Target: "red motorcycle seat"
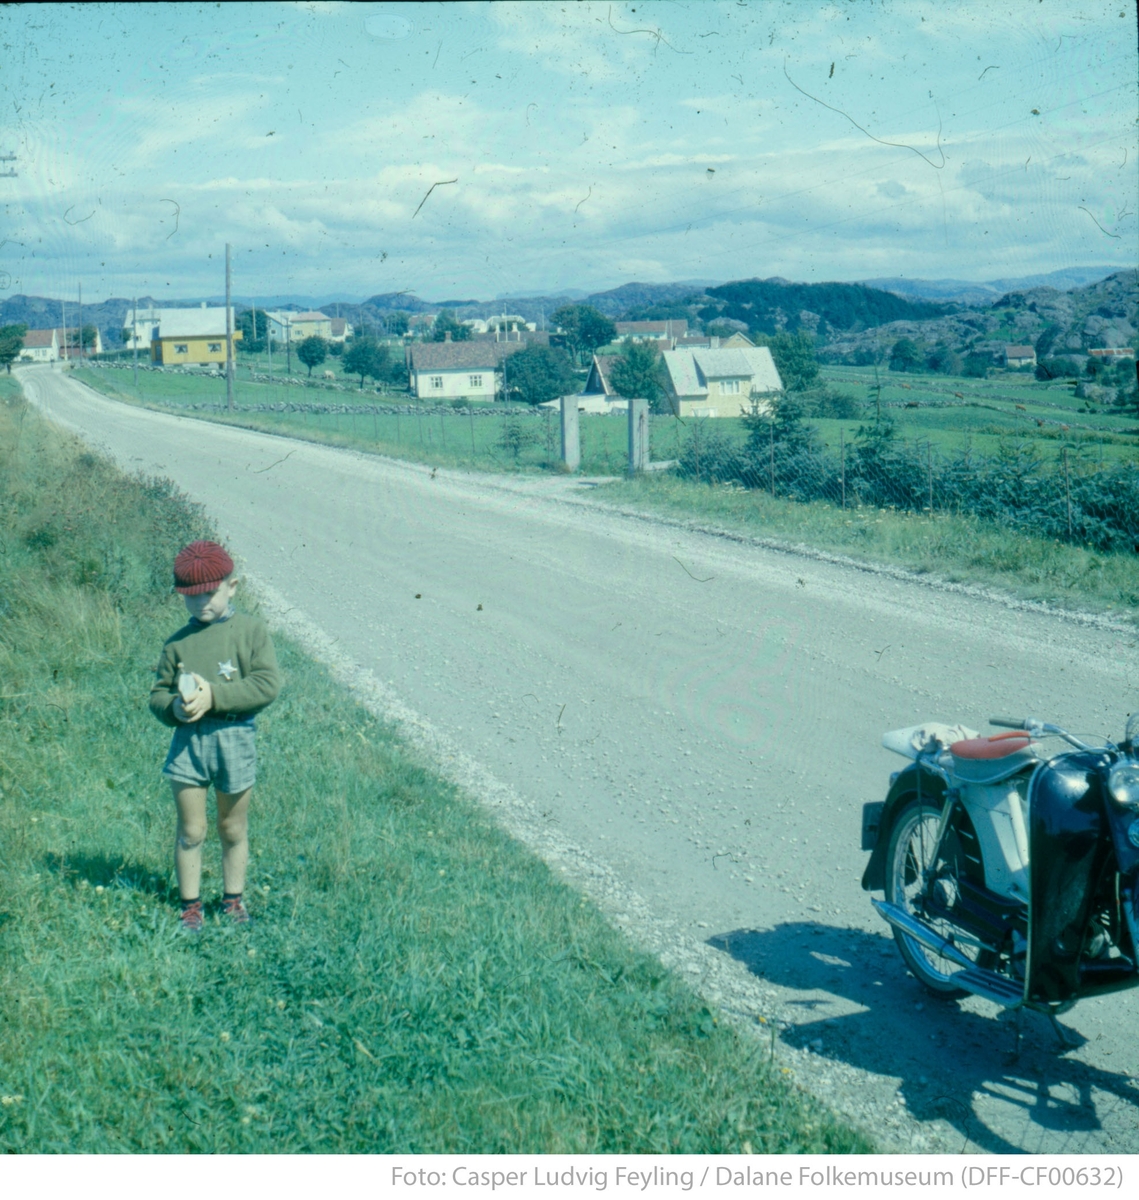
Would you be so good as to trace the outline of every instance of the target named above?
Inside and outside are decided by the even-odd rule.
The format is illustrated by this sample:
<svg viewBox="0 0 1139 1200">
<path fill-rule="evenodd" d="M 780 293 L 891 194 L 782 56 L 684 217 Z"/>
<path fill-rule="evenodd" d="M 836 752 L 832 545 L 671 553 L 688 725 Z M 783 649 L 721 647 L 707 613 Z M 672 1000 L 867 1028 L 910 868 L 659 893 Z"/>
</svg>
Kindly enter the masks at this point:
<svg viewBox="0 0 1139 1200">
<path fill-rule="evenodd" d="M 987 760 L 1003 758 L 1028 748 L 1032 739 L 1027 731 L 1010 731 L 985 738 L 983 737 L 958 741 L 950 745 L 950 752 L 957 758 L 969 760 Z"/>
</svg>

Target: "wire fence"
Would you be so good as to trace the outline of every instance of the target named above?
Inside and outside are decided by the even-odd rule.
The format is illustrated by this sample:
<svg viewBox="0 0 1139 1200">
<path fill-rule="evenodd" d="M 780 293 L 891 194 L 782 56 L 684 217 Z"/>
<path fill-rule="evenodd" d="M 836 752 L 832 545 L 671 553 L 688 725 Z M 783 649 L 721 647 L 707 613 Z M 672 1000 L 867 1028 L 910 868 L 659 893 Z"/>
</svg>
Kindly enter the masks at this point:
<svg viewBox="0 0 1139 1200">
<path fill-rule="evenodd" d="M 968 447 L 949 448 L 930 437 L 904 437 L 888 413 L 854 429 L 829 430 L 830 443 L 795 403 L 779 403 L 771 413 L 737 419 L 651 415 L 650 459 L 681 478 L 745 489 L 796 502 L 975 517 L 1017 531 L 1108 552 L 1139 552 L 1139 456 L 1132 445 L 1099 443 L 1007 435 L 983 452 Z M 555 409 L 501 404 L 426 404 L 392 398 L 362 403 L 333 393 L 248 383 L 238 388 L 235 417 L 254 416 L 285 431 L 319 436 L 432 461 L 494 469 L 559 468 L 561 447 L 559 415 Z M 581 472 L 602 475 L 623 474 L 627 467 L 627 419 L 623 411 L 609 414 L 580 414 Z M 183 381 L 184 393 L 153 375 L 144 390 L 173 407 L 224 415 L 228 411 L 215 383 Z"/>
<path fill-rule="evenodd" d="M 1022 532 L 1105 551 L 1139 552 L 1139 463 L 1134 458 L 1106 459 L 1088 444 L 1046 448 L 1041 440 L 1007 439 L 988 455 L 968 448 L 949 454 L 930 439 L 905 440 L 897 436 L 890 420 L 863 426 L 853 438 L 841 433 L 838 448 L 826 446 L 812 424 L 793 418 L 781 420 L 778 411 L 774 418 L 744 421 L 745 434 L 736 436 L 707 419 L 688 420 L 676 456 L 676 474 L 711 483 L 731 483 L 801 503 L 824 502 L 842 508 L 866 506 L 899 511 L 969 515 Z"/>
</svg>

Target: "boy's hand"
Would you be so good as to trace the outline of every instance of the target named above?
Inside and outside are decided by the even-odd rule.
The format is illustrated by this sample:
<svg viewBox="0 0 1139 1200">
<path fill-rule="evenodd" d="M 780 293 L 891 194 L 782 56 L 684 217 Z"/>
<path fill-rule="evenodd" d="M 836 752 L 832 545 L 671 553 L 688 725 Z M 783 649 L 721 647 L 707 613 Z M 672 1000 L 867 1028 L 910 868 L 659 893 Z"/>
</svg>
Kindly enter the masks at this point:
<svg viewBox="0 0 1139 1200">
<path fill-rule="evenodd" d="M 213 708 L 213 695 L 210 683 L 195 672 L 192 677 L 198 685 L 198 689 L 189 700 L 182 700 L 180 696 L 175 702 L 175 714 L 179 715 L 177 710 L 180 704 L 183 715 L 179 718 L 188 722 L 194 722 L 199 720 Z"/>
</svg>

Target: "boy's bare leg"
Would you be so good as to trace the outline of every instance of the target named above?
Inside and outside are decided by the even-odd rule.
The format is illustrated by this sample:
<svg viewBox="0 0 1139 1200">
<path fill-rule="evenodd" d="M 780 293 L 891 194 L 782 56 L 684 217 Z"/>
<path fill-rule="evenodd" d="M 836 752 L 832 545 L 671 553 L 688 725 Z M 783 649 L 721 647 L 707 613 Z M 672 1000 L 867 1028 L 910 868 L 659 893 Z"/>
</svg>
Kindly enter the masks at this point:
<svg viewBox="0 0 1139 1200">
<path fill-rule="evenodd" d="M 252 787 L 234 795 L 217 791 L 217 827 L 222 846 L 223 887 L 226 893 L 233 895 L 243 893 L 248 857 L 248 811 Z"/>
<path fill-rule="evenodd" d="M 175 853 L 175 865 L 180 897 L 184 900 L 197 900 L 200 896 L 202 861 L 202 847 L 207 831 L 206 812 L 207 789 L 171 781 L 177 812 L 177 823 Z"/>
</svg>

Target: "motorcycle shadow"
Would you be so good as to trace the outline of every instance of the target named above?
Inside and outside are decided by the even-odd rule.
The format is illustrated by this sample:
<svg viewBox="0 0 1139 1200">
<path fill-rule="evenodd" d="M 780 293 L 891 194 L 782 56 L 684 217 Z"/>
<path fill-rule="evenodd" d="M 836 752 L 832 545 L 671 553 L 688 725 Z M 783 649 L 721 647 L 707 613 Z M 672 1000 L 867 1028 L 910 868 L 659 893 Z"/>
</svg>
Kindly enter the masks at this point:
<svg viewBox="0 0 1139 1200">
<path fill-rule="evenodd" d="M 1130 1110 L 1121 1124 L 1134 1131 L 1139 1092 L 1129 1075 L 1101 1069 L 1068 1054 L 1046 1016 L 1033 1012 L 1006 1012 L 974 997 L 958 1001 L 934 997 L 908 973 L 891 936 L 812 922 L 790 922 L 765 931 L 740 929 L 710 937 L 708 944 L 731 955 L 762 980 L 799 993 L 783 1005 L 799 1013 L 781 1030 L 784 1043 L 881 1076 L 902 1078 L 898 1090 L 912 1115 L 921 1120 L 942 1119 L 960 1132 L 964 1145 L 990 1153 L 1092 1151 L 1108 1108 Z M 1111 1151 L 1136 1152 L 1139 1144 L 1121 1146 L 1114 1118 Z M 1066 1028 L 1082 1046 L 1088 1040 Z"/>
</svg>

